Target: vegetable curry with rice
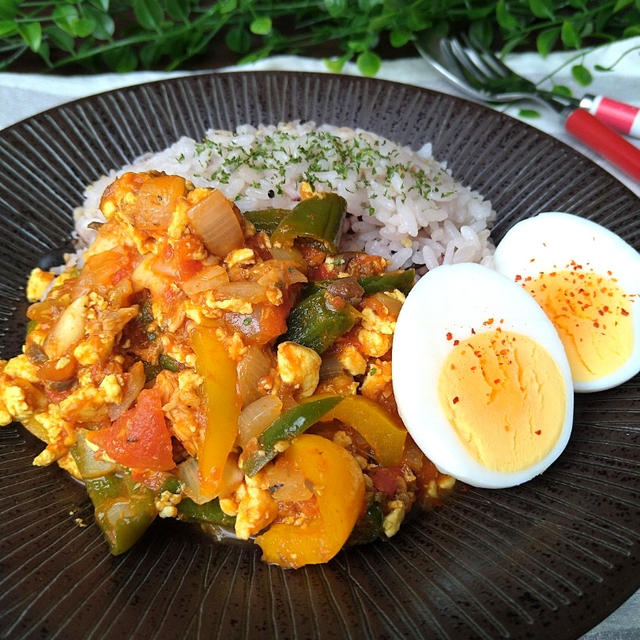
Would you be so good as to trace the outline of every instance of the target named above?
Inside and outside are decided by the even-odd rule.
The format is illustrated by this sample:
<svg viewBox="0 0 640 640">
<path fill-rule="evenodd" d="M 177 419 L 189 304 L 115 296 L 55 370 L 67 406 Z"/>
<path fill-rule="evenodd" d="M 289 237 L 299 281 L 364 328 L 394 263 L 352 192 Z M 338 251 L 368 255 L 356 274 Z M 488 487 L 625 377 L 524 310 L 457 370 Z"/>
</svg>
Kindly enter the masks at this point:
<svg viewBox="0 0 640 640">
<path fill-rule="evenodd" d="M 343 546 L 395 535 L 413 505 L 432 506 L 453 488 L 454 479 L 440 474 L 411 441 L 397 414 L 391 383 L 391 343 L 399 309 L 414 280 L 414 270 L 388 272 L 387 259 L 358 252 L 340 253 L 338 243 L 347 203 L 339 196 L 301 185 L 299 202 L 292 208 L 241 212 L 216 189 L 196 188 L 181 177 L 152 172 L 123 174 L 105 190 L 100 206 L 106 220 L 81 258 L 82 268 L 68 266 L 58 275 L 35 268 L 28 281 L 28 332 L 22 355 L 0 362 L 0 423 L 21 422 L 46 445 L 34 465 L 58 464 L 85 485 L 95 508 L 95 517 L 115 555 L 128 550 L 158 516 L 231 529 L 239 539 L 255 539 L 266 561 L 288 568 L 329 561 Z"/>
</svg>

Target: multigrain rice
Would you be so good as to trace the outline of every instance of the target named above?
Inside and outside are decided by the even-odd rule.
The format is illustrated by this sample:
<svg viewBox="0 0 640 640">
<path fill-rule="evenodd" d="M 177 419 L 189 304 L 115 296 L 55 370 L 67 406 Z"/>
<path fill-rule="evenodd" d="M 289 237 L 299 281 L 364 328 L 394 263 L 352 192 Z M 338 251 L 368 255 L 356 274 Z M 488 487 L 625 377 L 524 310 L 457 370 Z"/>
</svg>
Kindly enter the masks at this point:
<svg viewBox="0 0 640 640">
<path fill-rule="evenodd" d="M 360 250 L 390 258 L 392 269 L 416 265 L 420 272 L 444 263 L 489 261 L 493 251 L 488 226 L 493 216 L 491 204 L 475 192 L 457 182 L 444 166 L 432 159 L 430 143 L 416 151 L 366 131 L 328 125 L 317 126 L 312 122 L 291 122 L 272 126 L 239 126 L 235 131 L 209 130 L 201 142 L 184 137 L 162 152 L 144 155 L 130 165 L 114 170 L 87 188 L 83 206 L 75 211 L 76 229 L 81 246 L 87 246 L 94 237 L 89 222 L 103 220 L 99 207 L 100 198 L 107 185 L 124 172 L 157 170 L 182 176 L 198 186 L 217 187 L 243 211 L 273 207 L 290 209 L 300 197 L 301 183 L 308 182 L 314 190 L 334 191 L 346 199 L 348 207 L 341 250 Z"/>
</svg>

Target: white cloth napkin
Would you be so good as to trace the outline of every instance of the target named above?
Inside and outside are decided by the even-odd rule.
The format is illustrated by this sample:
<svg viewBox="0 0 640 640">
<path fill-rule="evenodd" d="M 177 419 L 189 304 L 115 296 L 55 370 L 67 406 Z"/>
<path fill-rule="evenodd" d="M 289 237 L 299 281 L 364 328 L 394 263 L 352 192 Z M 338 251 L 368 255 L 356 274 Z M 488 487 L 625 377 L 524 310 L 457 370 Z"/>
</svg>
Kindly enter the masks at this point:
<svg viewBox="0 0 640 640">
<path fill-rule="evenodd" d="M 515 71 L 537 82 L 554 72 L 553 81 L 546 81 L 544 86 L 550 88 L 553 83 L 569 86 L 578 98 L 585 93 L 603 94 L 640 107 L 640 37 L 640 36 L 577 54 L 560 52 L 551 54 L 545 59 L 534 53 L 509 54 L 505 61 Z M 183 75 L 185 72 L 135 72 L 124 74 L 106 74 L 71 76 L 8 73 L 0 73 L 0 129 L 42 111 L 73 99 L 121 87 Z M 566 132 L 558 115 L 552 109 L 542 109 L 535 105 L 520 104 L 499 109 L 562 140 L 594 160 L 640 196 L 640 185 L 591 151 Z M 453 88 L 419 57 L 414 57 L 383 62 L 377 77 L 383 79 L 410 84 L 464 97 L 462 93 Z M 582 640 L 611 640 L 635 637 L 634 633 L 640 633 L 640 590 L 630 600 L 594 629 L 583 636 Z M 250 70 L 284 70 L 326 72 L 327 68 L 321 60 L 294 56 L 276 56 L 247 65 L 221 69 L 225 71 Z M 586 65 L 594 73 L 594 82 L 586 88 L 577 84 L 571 75 L 571 65 L 579 63 Z M 616 62 L 621 55 L 634 47 L 639 47 L 625 57 L 609 72 L 593 71 L 594 65 L 608 66 Z M 536 118 L 520 117 L 519 110 L 526 107 L 536 109 L 541 115 Z M 347 64 L 342 73 L 360 75 L 354 64 Z M 640 149 L 640 140 L 632 140 Z"/>
</svg>

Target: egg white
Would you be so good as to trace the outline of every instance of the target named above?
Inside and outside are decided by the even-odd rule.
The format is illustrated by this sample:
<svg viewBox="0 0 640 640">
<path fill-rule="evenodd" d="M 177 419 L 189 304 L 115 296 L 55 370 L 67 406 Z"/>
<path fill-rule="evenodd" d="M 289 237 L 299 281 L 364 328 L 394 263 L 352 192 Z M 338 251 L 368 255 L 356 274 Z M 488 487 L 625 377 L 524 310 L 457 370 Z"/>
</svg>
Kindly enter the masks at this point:
<svg viewBox="0 0 640 640">
<path fill-rule="evenodd" d="M 496 248 L 493 260 L 495 269 L 512 280 L 517 276 L 536 276 L 541 272 L 565 269 L 572 260 L 583 266 L 585 271 L 590 270 L 605 276 L 610 272 L 629 297 L 633 330 L 633 351 L 623 365 L 615 371 L 598 379 L 586 381 L 574 381 L 575 392 L 591 392 L 604 390 L 618 385 L 630 379 L 640 371 L 640 308 L 638 304 L 640 297 L 640 254 L 632 247 L 613 232 L 594 222 L 578 216 L 561 212 L 545 212 L 515 224 L 505 235 Z"/>
<path fill-rule="evenodd" d="M 561 342 L 551 322 L 531 296 L 506 277 L 486 267 L 470 263 L 437 267 L 421 278 L 409 294 L 399 314 L 392 348 L 393 387 L 399 413 L 408 431 L 418 446 L 440 471 L 473 486 L 489 488 L 500 488 L 518 485 L 531 479 L 542 472 L 557 459 L 569 440 L 573 417 L 573 395 L 570 368 Z M 438 381 L 444 363 L 453 346 L 453 340 L 446 338 L 449 332 L 462 341 L 472 335 L 472 328 L 478 334 L 483 331 L 494 330 L 499 326 L 505 331 L 511 331 L 527 336 L 545 348 L 558 367 L 564 381 L 566 401 L 565 417 L 558 441 L 544 459 L 526 469 L 516 472 L 502 472 L 485 468 L 469 454 L 443 412 L 438 393 Z M 490 318 L 495 319 L 491 327 L 482 324 Z"/>
</svg>

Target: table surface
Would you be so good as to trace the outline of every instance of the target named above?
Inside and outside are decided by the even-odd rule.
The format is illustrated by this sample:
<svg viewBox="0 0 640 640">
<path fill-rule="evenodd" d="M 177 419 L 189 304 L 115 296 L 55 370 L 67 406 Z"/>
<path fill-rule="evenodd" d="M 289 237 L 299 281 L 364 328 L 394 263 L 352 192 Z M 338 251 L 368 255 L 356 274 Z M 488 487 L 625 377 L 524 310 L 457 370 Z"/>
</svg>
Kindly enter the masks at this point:
<svg viewBox="0 0 640 640">
<path fill-rule="evenodd" d="M 89 76 L 56 76 L 25 73 L 0 73 L 0 129 L 41 111 L 73 99 L 119 87 L 180 75 L 185 73 L 137 72 L 126 74 L 100 74 Z M 640 106 L 640 55 L 630 56 L 611 73 L 596 75 L 593 86 L 589 86 L 589 92 L 607 94 Z M 579 640 L 635 640 L 640 638 L 640 589 L 627 602 Z M 385 61 L 378 75 L 379 78 L 403 82 L 465 97 L 453 89 L 418 57 Z M 552 54 L 542 61 L 535 53 L 510 55 L 506 61 L 517 71 L 536 81 L 545 77 L 550 70 L 560 69 L 554 77 L 555 83 L 569 85 L 578 96 L 584 90 L 574 84 L 569 68 L 563 67 L 567 54 Z M 640 185 L 597 156 L 567 134 L 555 113 L 541 113 L 537 119 L 526 118 L 519 113 L 519 107 L 500 107 L 505 111 L 551 134 L 584 153 L 613 174 L 640 197 Z M 241 67 L 248 70 L 273 69 L 317 71 L 327 71 L 319 59 L 279 56 Z M 640 44 L 638 37 L 587 54 L 583 63 L 610 64 L 623 51 Z M 344 72 L 358 75 L 356 67 L 348 64 Z M 640 147 L 640 140 L 633 143 Z"/>
</svg>

